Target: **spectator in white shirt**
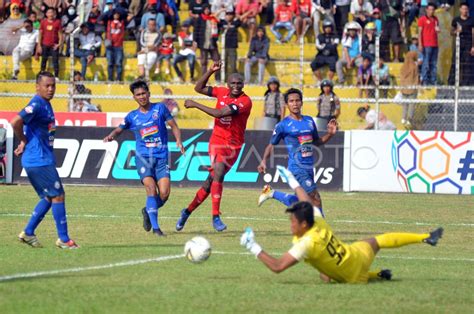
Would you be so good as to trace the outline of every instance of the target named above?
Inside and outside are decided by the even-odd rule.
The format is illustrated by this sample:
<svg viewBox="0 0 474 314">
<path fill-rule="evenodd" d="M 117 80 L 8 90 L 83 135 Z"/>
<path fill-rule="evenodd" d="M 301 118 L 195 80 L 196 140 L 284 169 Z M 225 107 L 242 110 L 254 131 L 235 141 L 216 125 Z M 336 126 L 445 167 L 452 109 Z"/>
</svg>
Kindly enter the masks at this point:
<svg viewBox="0 0 474 314">
<path fill-rule="evenodd" d="M 12 79 L 16 80 L 18 75 L 20 71 L 20 62 L 24 61 L 32 57 L 38 40 L 38 30 L 33 30 L 33 23 L 28 19 L 24 21 L 23 26 L 20 31 L 21 35 L 19 43 L 12 52 L 13 64 L 13 75 Z"/>
<path fill-rule="evenodd" d="M 140 36 L 140 43 L 141 49 L 137 55 L 139 76 L 144 79 L 145 75 L 145 70 L 148 71 L 155 65 L 157 58 L 157 54 L 158 48 L 161 43 L 162 35 L 157 29 L 156 19 L 149 19 L 147 25 L 147 29 L 143 30 Z"/>
<path fill-rule="evenodd" d="M 80 59 L 82 67 L 81 72 L 82 77 L 85 77 L 87 66 L 93 61 L 95 54 L 95 50 L 100 47 L 102 42 L 101 38 L 94 33 L 90 31 L 90 26 L 85 23 L 81 25 L 81 31 L 79 35 L 79 40 L 80 48 L 74 51 L 74 56 Z"/>
<path fill-rule="evenodd" d="M 350 9 L 350 13 L 353 15 L 354 21 L 358 23 L 363 29 L 367 23 L 370 22 L 370 19 L 373 12 L 373 7 L 371 3 L 367 0 L 352 0 Z"/>
<path fill-rule="evenodd" d="M 376 111 L 372 109 L 368 106 L 364 107 L 359 107 L 357 111 L 357 115 L 366 121 L 366 126 L 362 129 L 368 130 L 372 130 L 375 128 L 375 124 L 377 119 Z M 396 130 L 396 126 L 380 111 L 378 117 L 378 130 Z"/>
</svg>

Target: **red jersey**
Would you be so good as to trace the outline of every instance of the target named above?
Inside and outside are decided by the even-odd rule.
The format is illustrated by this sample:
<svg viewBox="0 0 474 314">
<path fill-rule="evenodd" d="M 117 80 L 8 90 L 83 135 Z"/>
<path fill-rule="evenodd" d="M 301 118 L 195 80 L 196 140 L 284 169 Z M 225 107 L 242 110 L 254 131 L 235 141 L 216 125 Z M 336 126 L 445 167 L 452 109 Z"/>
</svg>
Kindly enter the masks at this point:
<svg viewBox="0 0 474 314">
<path fill-rule="evenodd" d="M 302 13 L 306 15 L 307 17 L 311 17 L 312 3 L 312 1 L 310 0 L 293 0 L 292 3 L 292 8 L 294 12 L 298 15 L 299 15 Z"/>
<path fill-rule="evenodd" d="M 438 19 L 434 16 L 430 18 L 426 16 L 425 16 L 420 17 L 418 21 L 418 25 L 421 29 L 422 27 L 421 34 L 421 42 L 423 47 L 438 47 L 438 33 L 436 32 L 436 28 L 439 27 L 439 23 Z"/>
<path fill-rule="evenodd" d="M 285 4 L 281 4 L 279 5 L 278 5 L 275 11 L 276 19 L 277 22 L 291 22 L 293 15 L 293 9 Z"/>
<path fill-rule="evenodd" d="M 39 29 L 42 35 L 42 40 L 41 44 L 50 47 L 54 46 L 54 45 L 59 43 L 59 32 L 62 28 L 60 19 L 53 20 L 55 21 L 50 21 L 46 19 L 42 19 L 40 24 L 40 28 Z"/>
<path fill-rule="evenodd" d="M 173 54 L 174 48 L 173 43 L 173 39 L 165 38 L 167 39 L 163 39 L 161 44 L 159 48 L 159 53 L 162 55 L 169 55 Z"/>
<path fill-rule="evenodd" d="M 107 29 L 107 39 L 111 40 L 112 44 L 112 47 L 123 47 L 124 38 L 125 34 L 125 23 L 119 20 L 111 20 L 108 22 Z"/>
<path fill-rule="evenodd" d="M 212 97 L 217 97 L 216 109 L 220 109 L 227 106 L 234 104 L 238 106 L 238 114 L 215 119 L 213 132 L 210 140 L 210 144 L 214 144 L 231 146 L 233 148 L 240 148 L 243 144 L 247 121 L 251 111 L 252 105 L 251 99 L 243 92 L 238 98 L 232 98 L 230 95 L 230 89 L 223 87 L 212 87 Z"/>
</svg>

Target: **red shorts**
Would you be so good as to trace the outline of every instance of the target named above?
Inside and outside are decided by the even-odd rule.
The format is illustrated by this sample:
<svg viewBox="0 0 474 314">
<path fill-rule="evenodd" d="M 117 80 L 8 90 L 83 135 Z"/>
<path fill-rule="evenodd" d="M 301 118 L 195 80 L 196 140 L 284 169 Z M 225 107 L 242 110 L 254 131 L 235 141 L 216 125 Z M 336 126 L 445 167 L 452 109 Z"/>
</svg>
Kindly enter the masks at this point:
<svg viewBox="0 0 474 314">
<path fill-rule="evenodd" d="M 230 170 L 238 158 L 240 153 L 241 147 L 238 148 L 220 144 L 215 144 L 209 143 L 209 153 L 211 164 L 209 170 L 213 175 L 213 170 L 215 163 L 224 163 L 226 166 L 226 174 Z"/>
</svg>

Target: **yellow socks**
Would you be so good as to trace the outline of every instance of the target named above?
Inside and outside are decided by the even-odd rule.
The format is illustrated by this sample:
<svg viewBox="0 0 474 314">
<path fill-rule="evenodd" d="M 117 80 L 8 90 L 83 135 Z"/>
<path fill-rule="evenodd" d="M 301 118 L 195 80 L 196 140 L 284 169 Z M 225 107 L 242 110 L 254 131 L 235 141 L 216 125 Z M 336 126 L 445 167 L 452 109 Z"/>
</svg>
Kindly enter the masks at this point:
<svg viewBox="0 0 474 314">
<path fill-rule="evenodd" d="M 425 239 L 429 238 L 430 234 L 403 233 L 402 233 L 388 233 L 376 236 L 375 238 L 380 248 L 396 248 L 407 245 L 411 244 L 420 243 Z"/>
</svg>

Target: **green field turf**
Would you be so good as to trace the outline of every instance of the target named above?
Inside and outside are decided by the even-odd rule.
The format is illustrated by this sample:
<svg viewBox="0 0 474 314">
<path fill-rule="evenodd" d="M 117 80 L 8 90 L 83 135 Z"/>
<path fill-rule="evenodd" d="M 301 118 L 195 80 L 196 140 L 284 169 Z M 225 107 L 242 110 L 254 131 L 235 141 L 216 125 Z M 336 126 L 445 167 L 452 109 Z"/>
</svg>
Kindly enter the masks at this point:
<svg viewBox="0 0 474 314">
<path fill-rule="evenodd" d="M 192 216 L 181 234 L 173 230 L 180 210 L 192 199 L 195 189 L 174 188 L 169 201 L 160 212 L 162 229 L 168 234 L 167 238 L 158 238 L 143 231 L 140 210 L 144 202 L 144 189 L 66 186 L 70 236 L 82 246 L 79 250 L 60 250 L 53 246 L 57 237 L 50 213 L 36 232 L 45 248 L 33 249 L 19 242 L 16 237 L 26 223 L 37 198 L 30 186 L 0 186 L 0 277 L 15 274 L 96 266 L 178 255 L 182 254 L 184 243 L 195 235 L 204 235 L 213 245 L 213 254 L 206 263 L 195 265 L 180 257 L 136 265 L 70 272 L 0 282 L 0 313 L 55 313 L 152 312 L 156 313 L 277 312 L 326 312 L 472 313 L 474 304 L 474 200 L 473 196 L 322 192 L 327 219 L 341 239 L 349 242 L 389 231 L 427 232 L 438 226 L 445 226 L 445 235 L 436 248 L 423 244 L 380 252 L 373 266 L 393 269 L 394 279 L 390 282 L 377 282 L 365 285 L 324 284 L 319 279 L 317 271 L 302 263 L 278 275 L 274 274 L 239 245 L 239 236 L 247 225 L 255 229 L 257 242 L 268 252 L 281 254 L 292 246 L 288 218 L 283 212 L 283 205 L 270 200 L 260 208 L 255 207 L 259 190 L 224 189 L 223 220 L 229 227 L 224 233 L 216 233 L 211 225 L 209 200 Z"/>
</svg>

